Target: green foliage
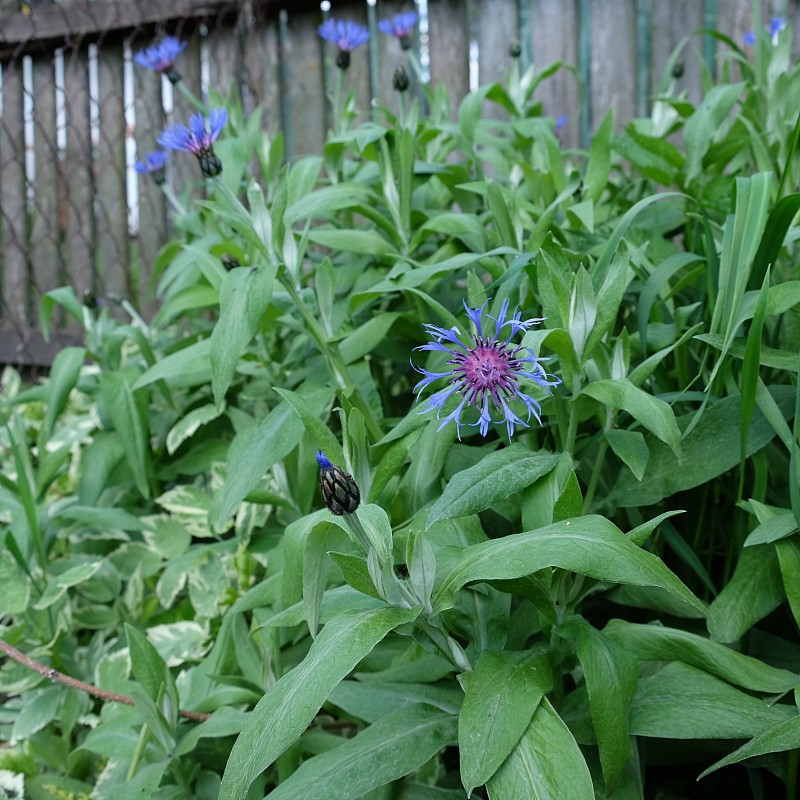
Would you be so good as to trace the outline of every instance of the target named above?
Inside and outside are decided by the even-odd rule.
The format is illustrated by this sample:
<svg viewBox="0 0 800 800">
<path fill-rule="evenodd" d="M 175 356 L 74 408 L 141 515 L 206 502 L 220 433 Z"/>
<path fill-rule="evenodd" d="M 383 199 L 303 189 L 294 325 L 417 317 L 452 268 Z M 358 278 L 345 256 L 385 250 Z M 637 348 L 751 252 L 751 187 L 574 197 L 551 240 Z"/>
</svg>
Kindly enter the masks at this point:
<svg viewBox="0 0 800 800">
<path fill-rule="evenodd" d="M 8 657 L 0 668 L 0 767 L 32 797 L 276 798 L 560 798 L 692 796 L 695 777 L 710 797 L 749 774 L 763 796 L 795 797 L 800 740 L 796 688 L 800 678 L 800 494 L 798 472 L 800 301 L 797 141 L 800 70 L 789 61 L 789 34 L 759 38 L 753 65 L 730 39 L 713 33 L 743 77 L 710 85 L 697 108 L 665 79 L 652 115 L 618 131 L 609 111 L 587 151 L 564 150 L 533 92 L 561 64 L 521 74 L 515 61 L 506 81 L 470 93 L 453 115 L 445 90 L 425 88 L 425 103 L 403 96 L 400 113 L 357 125 L 353 95 L 336 94 L 335 125 L 321 154 L 283 164 L 283 145 L 234 104 L 218 150 L 225 169 L 187 210 L 175 209 L 175 235 L 153 266 L 159 312 L 149 324 L 129 305 L 84 307 L 69 287 L 47 293 L 40 309 L 45 333 L 59 321 L 59 308 L 84 328 L 85 344 L 59 353 L 47 378 L 31 388 L 7 368 L 0 389 L 0 633 L 4 642 L 44 665 L 39 673 Z M 457 410 L 452 396 L 426 410 L 413 400 L 420 371 L 449 373 L 457 360 L 431 345 L 453 331 L 474 345 L 463 310 L 485 304 L 484 327 L 505 315 L 511 359 L 532 352 L 561 383 L 548 388 L 522 376 L 518 387 L 541 406 L 541 425 L 512 397 L 523 424 L 481 427 L 477 402 L 466 402 L 459 431 L 445 419 Z M 333 517 L 319 497 L 318 450 L 356 482 L 362 499 L 356 513 Z M 56 672 L 130 700 L 126 706 L 64 683 Z"/>
</svg>

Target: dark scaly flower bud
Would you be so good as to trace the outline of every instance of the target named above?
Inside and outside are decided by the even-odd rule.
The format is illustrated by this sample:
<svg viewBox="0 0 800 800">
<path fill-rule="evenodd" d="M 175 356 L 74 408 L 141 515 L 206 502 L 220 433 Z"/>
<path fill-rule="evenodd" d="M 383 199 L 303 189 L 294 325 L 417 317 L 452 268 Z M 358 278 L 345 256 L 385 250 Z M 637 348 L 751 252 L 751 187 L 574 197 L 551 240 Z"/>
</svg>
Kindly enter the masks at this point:
<svg viewBox="0 0 800 800">
<path fill-rule="evenodd" d="M 83 295 L 83 305 L 88 309 L 92 310 L 97 308 L 98 304 L 95 294 L 90 290 L 87 289 Z"/>
<path fill-rule="evenodd" d="M 393 86 L 396 91 L 400 92 L 404 92 L 408 90 L 410 83 L 408 74 L 403 66 L 398 66 L 395 70 L 393 76 Z"/>
<path fill-rule="evenodd" d="M 198 156 L 201 171 L 204 177 L 211 178 L 218 176 L 222 171 L 222 163 L 212 148 L 210 148 L 199 153 Z"/>
<path fill-rule="evenodd" d="M 345 50 L 340 50 L 337 55 L 336 62 L 336 66 L 340 69 L 344 71 L 348 69 L 350 64 L 351 59 L 350 52 Z"/>
<path fill-rule="evenodd" d="M 682 61 L 677 61 L 673 66 L 671 72 L 672 77 L 676 79 L 680 79 L 684 73 L 684 65 Z"/>
<path fill-rule="evenodd" d="M 222 254 L 220 258 L 223 266 L 226 271 L 230 271 L 235 268 L 239 267 L 241 265 L 238 259 L 229 253 L 226 252 Z"/>
<path fill-rule="evenodd" d="M 509 53 L 510 57 L 516 59 L 520 58 L 522 50 L 520 41 L 515 38 L 510 41 L 509 46 Z"/>
<path fill-rule="evenodd" d="M 323 501 L 330 511 L 335 515 L 340 516 L 354 513 L 360 504 L 360 492 L 352 476 L 328 460 L 324 454 L 320 451 L 315 455 L 320 468 L 320 483 Z"/>
</svg>

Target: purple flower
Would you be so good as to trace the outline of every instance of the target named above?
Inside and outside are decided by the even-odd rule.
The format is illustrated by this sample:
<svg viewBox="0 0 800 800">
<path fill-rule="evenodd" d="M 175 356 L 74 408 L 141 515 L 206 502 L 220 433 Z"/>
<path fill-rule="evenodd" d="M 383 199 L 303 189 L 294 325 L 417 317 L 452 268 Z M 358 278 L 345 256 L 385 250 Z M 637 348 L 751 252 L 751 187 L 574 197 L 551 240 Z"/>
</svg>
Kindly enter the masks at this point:
<svg viewBox="0 0 800 800">
<path fill-rule="evenodd" d="M 397 37 L 400 41 L 403 49 L 409 49 L 411 45 L 410 36 L 417 24 L 418 16 L 417 12 L 413 10 L 399 13 L 388 19 L 381 20 L 378 24 L 378 27 L 383 33 Z"/>
<path fill-rule="evenodd" d="M 214 177 L 222 172 L 222 164 L 214 153 L 212 144 L 218 137 L 227 122 L 228 115 L 226 108 L 220 108 L 209 111 L 207 128 L 205 116 L 196 112 L 191 115 L 189 127 L 179 124 L 173 124 L 162 132 L 157 139 L 158 143 L 168 149 L 190 152 L 197 156 L 200 162 L 201 169 L 205 177 Z"/>
<path fill-rule="evenodd" d="M 413 368 L 425 376 L 414 389 L 418 396 L 427 385 L 439 379 L 449 379 L 449 386 L 433 394 L 421 414 L 436 410 L 437 419 L 441 420 L 440 430 L 451 420 L 455 422 L 459 439 L 461 424 L 478 425 L 481 435 L 487 436 L 490 423 L 505 424 L 510 439 L 517 425 L 527 427 L 532 415 L 541 424 L 541 404 L 522 390 L 519 382 L 525 377 L 550 393 L 550 387 L 561 384 L 560 379 L 547 374 L 542 365 L 547 359 L 538 359 L 530 348 L 512 344 L 511 340 L 517 333 L 543 321 L 539 319 L 522 320 L 518 308 L 508 317 L 509 301 L 505 300 L 497 317 L 483 313 L 488 301 L 476 310 L 464 304 L 466 312 L 476 331 L 470 344 L 465 344 L 458 328 L 446 329 L 430 324 L 424 325 L 426 332 L 435 340 L 415 349 L 446 352 L 450 357 L 446 363 L 453 366 L 444 372 L 431 372 L 412 363 Z M 480 413 L 476 423 L 464 423 L 460 417 L 467 406 L 472 406 Z M 522 402 L 527 410 L 527 417 L 524 421 L 515 414 L 508 402 L 516 400 Z M 453 394 L 461 400 L 451 413 L 442 419 L 443 406 Z M 495 322 L 484 331 L 484 316 Z M 490 411 L 490 400 L 494 410 L 502 419 L 494 419 Z"/>
<path fill-rule="evenodd" d="M 773 46 L 777 45 L 779 35 L 786 27 L 786 20 L 781 17 L 775 17 L 770 20 L 768 31 L 771 42 Z M 753 30 L 744 33 L 743 40 L 746 45 L 753 46 L 756 42 L 756 34 Z"/>
<path fill-rule="evenodd" d="M 134 166 L 135 172 L 142 174 L 148 174 L 164 168 L 168 159 L 168 153 L 164 151 L 154 151 L 147 156 L 144 162 L 136 161 Z"/>
<path fill-rule="evenodd" d="M 134 170 L 140 174 L 151 174 L 157 184 L 162 184 L 165 180 L 165 168 L 168 157 L 168 152 L 158 150 L 148 154 L 144 162 L 140 161 L 136 161 L 134 165 Z"/>
<path fill-rule="evenodd" d="M 336 45 L 339 51 L 336 64 L 340 69 L 345 70 L 349 67 L 351 52 L 366 43 L 371 38 L 367 28 L 353 21 L 330 18 L 318 27 L 318 33 L 321 38 Z"/>
<path fill-rule="evenodd" d="M 556 118 L 555 123 L 555 127 L 554 131 L 557 136 L 566 125 L 568 121 L 568 115 L 562 114 Z"/>
<path fill-rule="evenodd" d="M 174 69 L 173 64 L 177 57 L 187 47 L 187 42 L 183 42 L 172 36 L 168 36 L 158 43 L 136 53 L 133 58 L 138 64 L 144 67 L 167 75 L 171 82 L 175 83 L 181 79 L 180 74 Z"/>
<path fill-rule="evenodd" d="M 773 45 L 777 44 L 779 34 L 786 28 L 786 20 L 780 17 L 775 17 L 770 20 L 769 35 Z"/>
</svg>

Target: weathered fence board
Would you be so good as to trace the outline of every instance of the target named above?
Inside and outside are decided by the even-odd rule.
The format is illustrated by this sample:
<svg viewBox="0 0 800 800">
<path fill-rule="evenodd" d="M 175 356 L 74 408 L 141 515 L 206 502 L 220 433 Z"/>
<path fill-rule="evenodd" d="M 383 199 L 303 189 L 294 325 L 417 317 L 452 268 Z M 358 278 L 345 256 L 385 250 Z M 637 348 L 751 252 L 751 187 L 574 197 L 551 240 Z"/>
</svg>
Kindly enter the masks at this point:
<svg viewBox="0 0 800 800">
<path fill-rule="evenodd" d="M 23 332 L 27 324 L 27 276 L 26 198 L 24 155 L 22 61 L 15 63 L 6 65 L 3 71 L 3 83 L 2 126 L 0 130 L 0 208 L 2 212 L 2 244 L 3 252 L 2 287 L 3 317 L 4 327 Z"/>
<path fill-rule="evenodd" d="M 199 98 L 208 86 L 242 99 L 246 113 L 261 105 L 263 128 L 271 134 L 283 132 L 289 157 L 319 152 L 333 122 L 329 98 L 337 77 L 336 48 L 321 41 L 316 30 L 326 15 L 355 20 L 371 28 L 373 42 L 353 53 L 343 86 L 354 91 L 360 120 L 400 107 L 392 76 L 397 66 L 410 64 L 396 37 L 377 32 L 377 21 L 413 7 L 412 0 L 334 0 L 326 10 L 315 0 L 39 0 L 29 13 L 4 14 L 0 24 L 0 108 L 0 361 L 46 361 L 52 352 L 34 332 L 41 294 L 68 281 L 80 297 L 85 290 L 129 297 L 149 318 L 155 310 L 148 284 L 158 252 L 170 234 L 166 197 L 150 176 L 132 173 L 134 135 L 139 160 L 157 148 L 156 138 L 168 122 L 187 123 L 195 107 L 177 86 L 124 59 L 168 33 L 190 41 L 178 64 L 186 87 Z M 684 72 L 673 84 L 696 102 L 701 96 L 703 70 L 718 70 L 725 45 L 695 33 L 700 27 L 717 27 L 738 43 L 753 26 L 751 0 L 415 0 L 427 10 L 427 32 L 416 31 L 414 54 L 426 53 L 432 81 L 447 85 L 454 112 L 471 85 L 502 80 L 510 67 L 509 43 L 520 39 L 522 71 L 532 62 L 540 69 L 559 59 L 571 65 L 536 88 L 545 115 L 569 117 L 560 135 L 566 146 L 585 146 L 609 107 L 614 109 L 616 130 L 647 110 L 660 89 L 664 66 L 683 37 L 691 37 L 681 56 Z M 177 198 L 198 197 L 204 189 L 195 158 L 175 153 L 168 170 L 168 183 Z M 762 0 L 763 22 L 779 13 L 800 26 L 800 0 Z M 485 112 L 501 118 L 506 112 L 488 103 Z M 32 69 L 23 76 L 23 58 L 31 58 Z M 408 99 L 419 94 L 413 84 Z"/>
<path fill-rule="evenodd" d="M 121 43 L 103 47 L 97 60 L 98 74 L 98 127 L 94 160 L 96 245 L 98 289 L 102 294 L 113 294 L 125 297 L 131 297 L 129 250 L 127 226 L 125 128 L 123 81 L 123 53 Z"/>
</svg>

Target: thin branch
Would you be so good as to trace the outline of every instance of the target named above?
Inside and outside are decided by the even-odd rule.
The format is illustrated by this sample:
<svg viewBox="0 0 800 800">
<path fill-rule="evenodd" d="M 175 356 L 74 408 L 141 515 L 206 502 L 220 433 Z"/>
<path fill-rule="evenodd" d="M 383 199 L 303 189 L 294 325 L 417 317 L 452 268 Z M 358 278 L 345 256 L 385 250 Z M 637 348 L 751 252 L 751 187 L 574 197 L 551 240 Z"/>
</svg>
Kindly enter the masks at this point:
<svg viewBox="0 0 800 800">
<path fill-rule="evenodd" d="M 130 705 L 135 705 L 131 697 L 107 691 L 88 683 L 78 680 L 37 662 L 4 641 L 0 638 L 0 650 L 17 662 L 28 668 L 53 681 L 57 681 L 63 684 L 104 700 Z M 209 718 L 211 714 L 186 710 L 180 710 L 180 716 L 197 721 L 203 721 Z"/>
</svg>

